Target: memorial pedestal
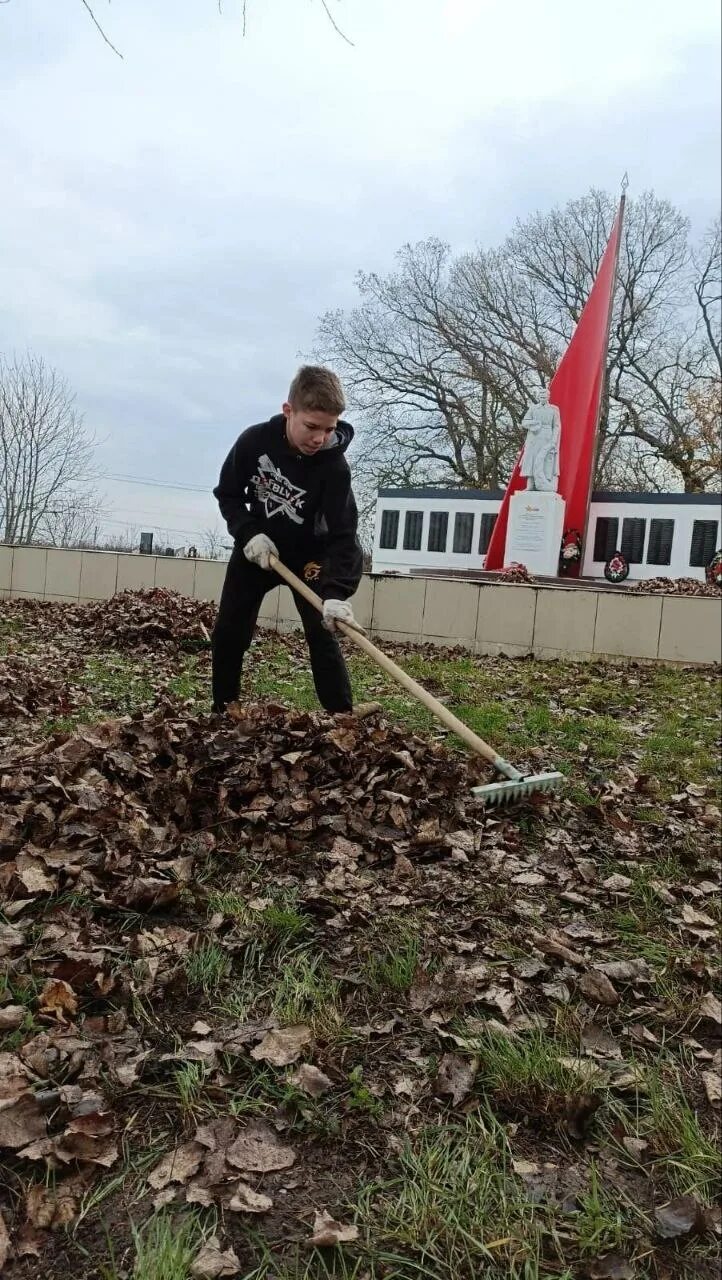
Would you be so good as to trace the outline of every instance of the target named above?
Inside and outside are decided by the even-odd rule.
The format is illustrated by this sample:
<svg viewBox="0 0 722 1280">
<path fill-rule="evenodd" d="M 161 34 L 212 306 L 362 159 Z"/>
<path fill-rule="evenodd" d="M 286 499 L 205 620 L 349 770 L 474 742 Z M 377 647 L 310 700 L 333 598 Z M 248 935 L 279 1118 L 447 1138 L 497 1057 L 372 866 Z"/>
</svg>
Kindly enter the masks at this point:
<svg viewBox="0 0 722 1280">
<path fill-rule="evenodd" d="M 564 530 L 565 502 L 557 492 L 524 491 L 513 493 L 510 501 L 504 562 L 505 567 L 513 563 L 524 564 L 530 573 L 546 576 L 558 575 L 561 543 Z"/>
</svg>

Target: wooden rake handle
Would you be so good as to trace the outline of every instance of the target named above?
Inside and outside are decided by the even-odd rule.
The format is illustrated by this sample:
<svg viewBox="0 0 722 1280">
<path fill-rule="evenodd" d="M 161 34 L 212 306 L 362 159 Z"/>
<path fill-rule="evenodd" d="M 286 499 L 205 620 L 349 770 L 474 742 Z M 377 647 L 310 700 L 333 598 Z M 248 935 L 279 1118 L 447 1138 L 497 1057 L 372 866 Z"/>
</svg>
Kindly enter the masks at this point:
<svg viewBox="0 0 722 1280">
<path fill-rule="evenodd" d="M 338 621 L 336 625 L 344 635 L 371 657 L 376 664 L 395 680 L 433 714 L 439 722 L 455 734 L 473 751 L 498 768 L 500 758 L 494 750 L 408 674 L 370 641 L 366 635 L 342 621 Z M 295 591 L 301 595 L 319 611 L 323 613 L 323 600 L 275 556 L 270 555 L 270 562 L 273 569 Z"/>
</svg>

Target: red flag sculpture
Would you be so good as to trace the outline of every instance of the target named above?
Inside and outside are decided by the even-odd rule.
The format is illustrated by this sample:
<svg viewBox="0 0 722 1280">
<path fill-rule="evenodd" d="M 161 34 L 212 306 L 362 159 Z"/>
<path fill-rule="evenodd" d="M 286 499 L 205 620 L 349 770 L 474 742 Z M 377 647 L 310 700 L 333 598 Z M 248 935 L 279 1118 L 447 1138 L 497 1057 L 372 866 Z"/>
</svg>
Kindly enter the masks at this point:
<svg viewBox="0 0 722 1280">
<path fill-rule="evenodd" d="M 585 536 L 595 457 L 595 445 L 607 355 L 609 330 L 624 205 L 623 198 L 594 283 L 568 347 L 549 386 L 550 402 L 560 409 L 561 431 L 558 492 L 565 501 L 564 528 L 578 530 Z M 520 452 L 498 514 L 485 560 L 485 569 L 502 569 L 504 562 L 510 496 L 525 486 L 525 481 L 520 475 Z M 581 559 L 569 572 L 578 573 L 581 567 Z"/>
</svg>

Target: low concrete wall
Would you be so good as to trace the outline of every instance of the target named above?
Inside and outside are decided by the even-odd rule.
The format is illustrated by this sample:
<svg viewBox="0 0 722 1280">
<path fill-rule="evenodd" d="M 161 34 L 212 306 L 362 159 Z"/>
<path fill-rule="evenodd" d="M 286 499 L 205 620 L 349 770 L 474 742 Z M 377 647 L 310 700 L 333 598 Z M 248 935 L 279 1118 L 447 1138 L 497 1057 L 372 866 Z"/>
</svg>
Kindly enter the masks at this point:
<svg viewBox="0 0 722 1280">
<path fill-rule="evenodd" d="M 722 662 L 722 601 L 706 598 L 635 594 L 594 588 L 479 583 L 435 578 L 366 576 L 353 601 L 357 619 L 380 640 L 427 642 L 443 646 L 459 645 L 479 654 L 533 655 L 542 658 L 592 659 L 598 656 L 698 664 Z M 0 546 L 0 597 L 32 597 L 71 602 L 108 598 L 119 590 L 164 586 L 194 598 L 219 600 L 226 569 L 224 562 L 89 551 Z M 286 632 L 300 625 L 290 592 L 284 586 L 267 594 L 259 619 L 264 625 Z"/>
</svg>

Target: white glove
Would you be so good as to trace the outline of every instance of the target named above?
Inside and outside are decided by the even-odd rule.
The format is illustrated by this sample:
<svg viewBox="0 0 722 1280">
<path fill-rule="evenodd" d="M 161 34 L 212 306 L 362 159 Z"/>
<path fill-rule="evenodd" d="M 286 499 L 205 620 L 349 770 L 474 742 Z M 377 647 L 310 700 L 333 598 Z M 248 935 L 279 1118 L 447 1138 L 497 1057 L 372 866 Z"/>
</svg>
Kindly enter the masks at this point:
<svg viewBox="0 0 722 1280">
<path fill-rule="evenodd" d="M 333 631 L 337 629 L 336 622 L 342 622 L 365 635 L 364 628 L 355 620 L 351 606 L 345 601 L 334 599 L 326 599 L 323 603 L 323 622 L 328 630 Z"/>
<path fill-rule="evenodd" d="M 270 555 L 278 557 L 278 549 L 269 537 L 263 533 L 259 533 L 250 539 L 245 545 L 243 549 L 244 554 L 248 560 L 265 570 L 271 570 Z"/>
</svg>

